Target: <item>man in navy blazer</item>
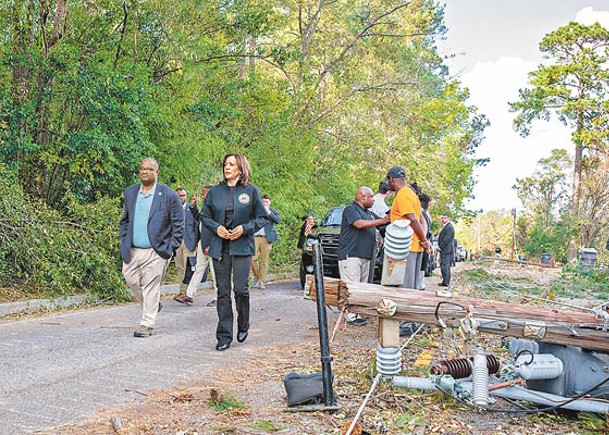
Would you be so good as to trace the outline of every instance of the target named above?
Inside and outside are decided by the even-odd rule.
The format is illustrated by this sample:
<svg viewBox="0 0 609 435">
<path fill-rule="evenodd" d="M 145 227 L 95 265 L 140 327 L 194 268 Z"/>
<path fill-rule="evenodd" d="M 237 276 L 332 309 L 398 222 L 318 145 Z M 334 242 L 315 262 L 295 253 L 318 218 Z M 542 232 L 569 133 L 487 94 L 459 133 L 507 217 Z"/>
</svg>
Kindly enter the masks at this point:
<svg viewBox="0 0 609 435">
<path fill-rule="evenodd" d="M 134 332 L 134 337 L 147 337 L 152 334 L 157 314 L 161 310 L 160 295 L 160 285 L 167 266 L 175 250 L 181 245 L 183 238 L 184 215 L 180 199 L 175 191 L 157 182 L 159 171 L 158 161 L 147 157 L 141 163 L 139 169 L 140 184 L 131 185 L 124 193 L 124 214 L 119 224 L 120 234 L 120 249 L 123 262 L 122 271 L 130 291 L 142 308 L 142 316 L 140 325 Z"/>
<path fill-rule="evenodd" d="M 450 285 L 451 277 L 451 266 L 454 260 L 454 251 L 455 231 L 450 219 L 447 215 L 441 216 L 441 221 L 443 226 L 438 238 L 438 249 L 440 252 L 440 265 L 442 277 L 442 281 L 437 285 L 447 287 Z"/>
<path fill-rule="evenodd" d="M 277 234 L 275 229 L 275 225 L 280 223 L 281 219 L 278 211 L 270 207 L 272 201 L 267 193 L 262 196 L 262 203 L 267 214 L 266 218 L 265 225 L 254 234 L 255 238 L 255 254 L 252 259 L 251 268 L 254 278 L 252 287 L 257 287 L 261 289 L 265 289 L 265 282 L 267 282 L 267 276 L 270 260 L 270 256 L 272 248 L 272 243 L 278 240 Z M 257 263 L 260 258 L 260 265 Z"/>
</svg>

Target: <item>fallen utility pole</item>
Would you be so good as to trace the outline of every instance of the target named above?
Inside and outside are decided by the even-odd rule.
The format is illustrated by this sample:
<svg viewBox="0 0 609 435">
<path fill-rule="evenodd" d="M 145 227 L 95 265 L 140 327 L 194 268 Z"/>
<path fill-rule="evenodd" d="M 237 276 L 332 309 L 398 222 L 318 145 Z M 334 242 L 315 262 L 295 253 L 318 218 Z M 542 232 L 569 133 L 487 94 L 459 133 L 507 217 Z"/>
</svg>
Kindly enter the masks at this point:
<svg viewBox="0 0 609 435">
<path fill-rule="evenodd" d="M 325 304 L 341 308 L 348 306 L 351 312 L 395 320 L 402 320 L 474 329 L 482 332 L 506 336 L 520 337 L 548 343 L 575 346 L 598 351 L 609 352 L 609 315 L 603 308 L 594 313 L 543 307 L 524 304 L 502 302 L 457 296 L 441 297 L 432 292 L 411 289 L 390 287 L 366 283 L 349 283 L 336 279 L 324 277 L 325 297 Z M 305 291 L 311 298 L 315 300 L 315 284 L 313 276 L 308 276 Z M 388 303 L 393 306 L 391 313 L 387 313 L 386 307 Z"/>
<path fill-rule="evenodd" d="M 478 259 L 492 261 L 499 261 L 513 263 L 523 265 L 528 265 L 541 267 L 548 268 L 559 268 L 555 264 L 553 260 L 551 264 L 521 260 L 510 259 L 498 257 L 480 256 L 476 258 Z"/>
</svg>

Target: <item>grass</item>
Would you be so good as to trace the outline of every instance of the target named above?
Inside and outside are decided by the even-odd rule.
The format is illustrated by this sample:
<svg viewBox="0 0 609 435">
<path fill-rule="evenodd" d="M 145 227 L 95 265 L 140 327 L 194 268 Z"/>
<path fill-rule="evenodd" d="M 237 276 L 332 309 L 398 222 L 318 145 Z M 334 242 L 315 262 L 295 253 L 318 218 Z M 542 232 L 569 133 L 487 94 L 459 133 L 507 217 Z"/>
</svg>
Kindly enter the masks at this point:
<svg viewBox="0 0 609 435">
<path fill-rule="evenodd" d="M 222 401 L 218 401 L 213 399 L 209 400 L 212 406 L 216 411 L 221 411 L 233 409 L 245 408 L 247 407 L 239 397 L 232 393 L 228 392 L 223 395 L 224 396 Z"/>
<path fill-rule="evenodd" d="M 600 299 L 606 299 L 609 294 L 609 274 L 606 270 L 581 273 L 572 268 L 565 268 L 559 279 L 553 284 L 552 289 L 557 296 L 573 298 L 592 297 Z"/>
<path fill-rule="evenodd" d="M 413 415 L 407 412 L 405 412 L 395 421 L 395 425 L 402 428 L 411 424 L 412 423 L 417 426 L 422 426 L 426 425 L 426 420 L 422 417 L 417 415 Z"/>
</svg>

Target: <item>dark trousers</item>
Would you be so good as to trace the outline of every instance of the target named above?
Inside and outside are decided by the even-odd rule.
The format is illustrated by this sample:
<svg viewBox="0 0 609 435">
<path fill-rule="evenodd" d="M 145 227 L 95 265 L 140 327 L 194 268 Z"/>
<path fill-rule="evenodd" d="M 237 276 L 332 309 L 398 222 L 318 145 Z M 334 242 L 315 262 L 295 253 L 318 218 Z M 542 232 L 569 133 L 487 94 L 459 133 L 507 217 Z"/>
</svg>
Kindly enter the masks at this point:
<svg viewBox="0 0 609 435">
<path fill-rule="evenodd" d="M 249 315 L 250 309 L 248 280 L 252 256 L 230 256 L 227 252 L 223 252 L 220 262 L 214 258 L 213 263 L 216 279 L 217 289 L 217 311 L 219 319 L 216 334 L 217 340 L 219 344 L 230 344 L 233 339 L 233 312 L 232 307 L 231 288 L 234 292 L 237 315 L 237 321 L 238 331 L 245 332 L 249 330 Z"/>
<path fill-rule="evenodd" d="M 447 253 L 443 253 L 441 250 L 440 255 L 440 266 L 442 277 L 442 282 L 447 285 L 451 284 L 450 283 L 451 277 L 451 267 L 454 257 L 454 252 Z"/>
</svg>

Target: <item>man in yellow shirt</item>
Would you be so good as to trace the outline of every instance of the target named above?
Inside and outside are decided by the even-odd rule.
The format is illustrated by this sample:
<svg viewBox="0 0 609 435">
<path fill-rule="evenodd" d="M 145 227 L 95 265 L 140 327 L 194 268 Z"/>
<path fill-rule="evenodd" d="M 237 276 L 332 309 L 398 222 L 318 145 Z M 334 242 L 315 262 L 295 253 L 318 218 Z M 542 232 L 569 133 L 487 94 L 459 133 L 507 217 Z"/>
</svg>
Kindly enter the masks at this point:
<svg viewBox="0 0 609 435">
<path fill-rule="evenodd" d="M 401 166 L 395 166 L 388 171 L 387 176 L 387 181 L 392 191 L 396 192 L 390 212 L 391 222 L 407 219 L 410 221 L 410 225 L 414 232 L 411 246 L 407 262 L 406 271 L 402 287 L 416 289 L 416 279 L 418 272 L 421 268 L 422 256 L 423 250 L 431 250 L 431 243 L 426 238 L 423 227 L 420 222 L 421 216 L 421 205 L 417 195 L 406 182 L 406 171 Z"/>
</svg>

